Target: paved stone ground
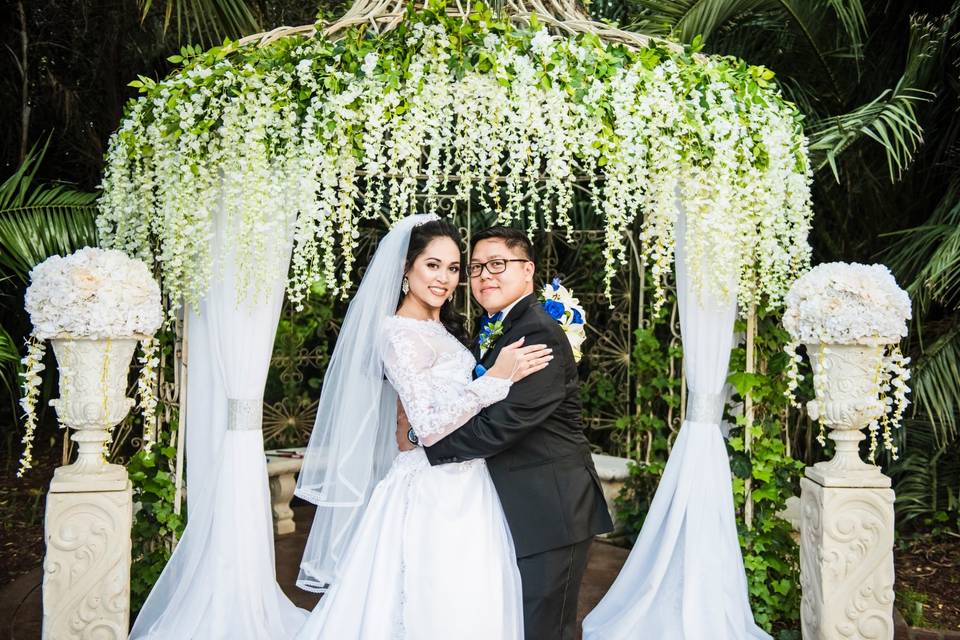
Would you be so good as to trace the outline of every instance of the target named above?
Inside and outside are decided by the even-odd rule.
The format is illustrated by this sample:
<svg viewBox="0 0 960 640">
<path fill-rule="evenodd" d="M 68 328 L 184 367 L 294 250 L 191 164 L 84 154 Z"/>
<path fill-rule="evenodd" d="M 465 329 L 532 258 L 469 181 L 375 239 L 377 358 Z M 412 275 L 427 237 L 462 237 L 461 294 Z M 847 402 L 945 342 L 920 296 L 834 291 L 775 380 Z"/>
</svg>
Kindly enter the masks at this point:
<svg viewBox="0 0 960 640">
<path fill-rule="evenodd" d="M 0 589 L 0 640 L 33 640 L 40 638 L 41 620 L 41 572 L 38 568 Z M 297 532 L 276 538 L 277 575 L 279 583 L 294 603 L 305 608 L 313 608 L 319 597 L 295 587 L 298 566 L 312 518 L 312 510 L 309 506 L 295 507 Z M 582 619 L 604 595 L 625 561 L 628 554 L 624 549 L 597 541 L 592 547 L 588 568 L 581 591 L 578 606 L 578 620 Z M 896 622 L 895 640 L 960 640 L 960 634 L 953 632 L 933 631 L 908 628 L 899 614 L 895 612 Z M 666 640 L 651 638 L 643 640 Z"/>
<path fill-rule="evenodd" d="M 40 638 L 41 620 L 41 570 L 38 568 L 0 589 L 0 640 L 33 640 Z M 308 506 L 295 507 L 297 529 L 295 533 L 276 538 L 275 546 L 278 582 L 294 603 L 310 610 L 318 600 L 318 595 L 300 590 L 295 585 L 299 563 L 312 519 L 312 509 Z M 598 542 L 592 546 L 588 568 L 581 591 L 578 606 L 578 620 L 591 610 L 607 591 L 629 554 L 625 549 Z"/>
</svg>

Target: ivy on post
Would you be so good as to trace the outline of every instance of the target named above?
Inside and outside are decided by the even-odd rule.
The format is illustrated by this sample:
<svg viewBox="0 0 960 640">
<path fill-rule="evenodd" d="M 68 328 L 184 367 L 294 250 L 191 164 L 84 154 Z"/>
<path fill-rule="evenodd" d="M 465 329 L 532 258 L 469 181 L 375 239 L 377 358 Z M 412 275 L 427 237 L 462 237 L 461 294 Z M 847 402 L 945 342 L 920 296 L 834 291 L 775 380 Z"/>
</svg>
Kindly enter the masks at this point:
<svg viewBox="0 0 960 640">
<path fill-rule="evenodd" d="M 754 374 L 756 370 L 755 351 L 754 347 L 757 333 L 756 320 L 756 305 L 751 305 L 747 317 L 746 342 L 746 365 L 745 370 L 747 374 Z M 744 436 L 744 450 L 749 459 L 752 450 L 754 415 L 753 393 L 748 391 L 744 399 L 744 415 L 745 419 Z M 752 529 L 754 512 L 752 495 L 753 479 L 751 475 L 744 480 L 744 522 L 747 529 Z"/>
</svg>

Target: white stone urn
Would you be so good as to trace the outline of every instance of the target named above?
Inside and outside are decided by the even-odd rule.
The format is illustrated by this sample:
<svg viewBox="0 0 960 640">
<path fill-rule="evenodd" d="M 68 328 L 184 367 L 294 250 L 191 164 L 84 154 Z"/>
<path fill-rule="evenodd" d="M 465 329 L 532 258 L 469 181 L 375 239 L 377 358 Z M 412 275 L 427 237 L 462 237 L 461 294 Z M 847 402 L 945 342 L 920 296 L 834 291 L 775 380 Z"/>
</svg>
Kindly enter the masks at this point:
<svg viewBox="0 0 960 640">
<path fill-rule="evenodd" d="M 59 368 L 59 397 L 49 402 L 55 408 L 60 422 L 74 431 L 70 437 L 78 446 L 78 458 L 73 464 L 56 468 L 54 478 L 60 482 L 106 482 L 127 481 L 127 470 L 121 465 L 109 464 L 104 455 L 111 438 L 111 430 L 128 414 L 134 403 L 134 399 L 126 397 L 131 360 L 140 336 L 98 339 L 62 335 L 51 340 Z"/>
<path fill-rule="evenodd" d="M 807 402 L 807 411 L 811 418 L 820 422 L 831 431 L 827 436 L 835 442 L 835 454 L 831 460 L 818 463 L 807 470 L 807 476 L 825 486 L 889 487 L 890 481 L 877 466 L 864 462 L 859 453 L 859 443 L 867 437 L 862 430 L 883 414 L 885 406 L 879 397 L 879 383 L 884 345 L 834 344 L 806 344 L 807 352 L 813 365 L 816 399 Z"/>
</svg>

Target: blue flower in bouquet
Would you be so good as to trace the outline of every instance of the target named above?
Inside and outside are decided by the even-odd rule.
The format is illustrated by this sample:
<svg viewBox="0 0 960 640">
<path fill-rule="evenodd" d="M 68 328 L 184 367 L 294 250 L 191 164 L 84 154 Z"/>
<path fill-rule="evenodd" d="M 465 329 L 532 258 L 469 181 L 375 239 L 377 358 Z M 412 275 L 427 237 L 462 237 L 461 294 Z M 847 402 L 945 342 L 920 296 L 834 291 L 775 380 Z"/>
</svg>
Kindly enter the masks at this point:
<svg viewBox="0 0 960 640">
<path fill-rule="evenodd" d="M 554 278 L 550 283 L 544 286 L 541 294 L 544 310 L 555 320 L 560 324 L 570 342 L 577 363 L 582 357 L 581 346 L 586 337 L 585 328 L 585 313 L 577 298 L 573 296 L 572 292 L 562 285 L 559 278 Z"/>
<path fill-rule="evenodd" d="M 546 299 L 543 304 L 545 311 L 555 320 L 560 321 L 563 317 L 566 311 L 566 309 L 562 303 L 551 299 Z"/>
</svg>

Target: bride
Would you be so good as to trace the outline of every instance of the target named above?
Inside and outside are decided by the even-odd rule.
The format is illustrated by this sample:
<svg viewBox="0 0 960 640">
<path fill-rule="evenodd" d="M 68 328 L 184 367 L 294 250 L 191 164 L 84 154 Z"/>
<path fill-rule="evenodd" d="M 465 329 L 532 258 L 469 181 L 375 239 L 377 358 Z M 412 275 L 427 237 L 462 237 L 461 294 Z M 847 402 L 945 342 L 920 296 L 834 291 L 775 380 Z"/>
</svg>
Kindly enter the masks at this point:
<svg viewBox="0 0 960 640">
<path fill-rule="evenodd" d="M 397 393 L 420 444 L 431 445 L 457 429 L 481 409 L 506 397 L 511 384 L 548 366 L 551 351 L 542 345 L 522 346 L 522 340 L 503 349 L 496 362 L 483 376 L 471 381 L 475 361 L 466 347 L 462 320 L 452 307 L 460 273 L 459 234 L 452 226 L 430 214 L 405 218 L 382 240 L 346 316 L 324 383 L 317 420 L 298 483 L 297 494 L 319 506 L 301 566 L 299 587 L 326 593 L 296 637 L 303 640 L 327 639 L 510 640 L 523 638 L 522 595 L 512 540 L 484 459 L 431 467 L 422 447 L 399 453 L 397 443 L 408 436 L 397 432 Z"/>
</svg>

